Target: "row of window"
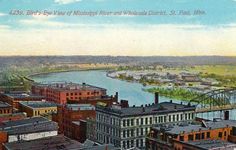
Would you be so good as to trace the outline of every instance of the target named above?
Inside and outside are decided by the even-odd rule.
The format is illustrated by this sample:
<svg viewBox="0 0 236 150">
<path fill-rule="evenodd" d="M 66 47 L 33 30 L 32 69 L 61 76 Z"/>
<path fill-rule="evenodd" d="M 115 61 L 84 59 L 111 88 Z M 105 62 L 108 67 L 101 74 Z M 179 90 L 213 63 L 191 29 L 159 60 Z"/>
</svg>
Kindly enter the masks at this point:
<svg viewBox="0 0 236 150">
<path fill-rule="evenodd" d="M 172 122 L 180 121 L 185 120 L 190 120 L 194 119 L 194 113 L 188 113 L 184 114 L 179 114 L 169 115 L 168 118 L 168 121 L 166 116 L 164 116 L 154 117 L 154 121 L 153 122 L 153 117 L 149 117 L 136 119 L 136 122 L 135 119 L 124 119 L 122 122 L 123 127 L 137 126 L 142 125 L 150 125 L 159 123 Z"/>
<path fill-rule="evenodd" d="M 201 132 L 203 133 L 190 134 L 188 135 L 188 139 L 186 140 L 191 141 L 196 140 L 207 139 L 211 138 L 211 132 Z M 223 137 L 223 132 L 218 132 L 218 137 L 221 138 Z M 180 136 L 180 141 L 184 141 L 184 136 Z M 225 130 L 224 132 L 224 136 L 227 136 L 227 132 Z"/>
<path fill-rule="evenodd" d="M 140 136 L 144 136 L 148 134 L 149 130 L 149 128 L 136 128 L 136 131 L 135 129 L 125 130 L 123 132 L 123 138 L 135 137 Z"/>
<path fill-rule="evenodd" d="M 111 134 L 113 136 L 120 137 L 120 130 L 118 129 L 103 125 L 99 123 L 97 123 L 97 130 L 104 133 Z"/>
<path fill-rule="evenodd" d="M 100 121 L 100 122 L 109 124 L 115 126 L 120 126 L 120 119 L 116 118 L 114 118 L 108 115 L 105 115 L 98 113 L 96 115 L 96 120 Z"/>
<path fill-rule="evenodd" d="M 145 140 L 143 139 L 138 139 L 134 140 L 126 140 L 122 142 L 122 147 L 126 149 L 134 147 L 144 147 L 145 145 Z M 136 142 L 136 143 L 133 142 L 137 141 Z"/>
<path fill-rule="evenodd" d="M 73 96 L 76 95 L 74 96 L 81 95 L 83 94 L 80 92 L 79 93 L 75 92 L 76 93 L 66 93 L 66 96 Z M 92 92 L 87 92 L 87 95 L 99 95 L 100 92 L 99 91 L 96 91 Z"/>
<path fill-rule="evenodd" d="M 115 145 L 116 146 L 120 147 L 120 146 L 122 147 L 126 149 L 134 147 L 144 147 L 145 145 L 145 141 L 146 140 L 142 139 L 128 140 L 120 141 L 113 138 L 111 138 L 108 136 L 107 136 L 97 133 L 97 138 L 99 142 L 108 144 L 110 143 Z M 120 144 L 120 142 L 122 142 L 122 146 Z"/>
<path fill-rule="evenodd" d="M 4 110 L 0 110 L 0 114 L 4 114 L 12 112 L 8 109 L 2 109 Z"/>
</svg>

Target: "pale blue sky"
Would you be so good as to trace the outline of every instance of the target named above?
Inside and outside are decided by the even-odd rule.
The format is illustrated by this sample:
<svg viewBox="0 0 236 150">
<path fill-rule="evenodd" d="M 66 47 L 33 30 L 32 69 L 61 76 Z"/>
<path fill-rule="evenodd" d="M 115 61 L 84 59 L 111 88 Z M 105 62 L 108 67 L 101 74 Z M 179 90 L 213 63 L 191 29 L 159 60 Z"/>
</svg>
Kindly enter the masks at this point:
<svg viewBox="0 0 236 150">
<path fill-rule="evenodd" d="M 0 40 L 5 42 L 0 43 L 0 52 L 4 55 L 13 55 L 17 54 L 28 55 L 42 55 L 46 54 L 71 55 L 81 54 L 98 55 L 198 55 L 198 53 L 206 55 L 236 55 L 236 36 L 236 0 L 140 0 L 10 0 L 0 0 Z M 168 13 L 172 10 L 178 11 L 183 10 L 189 11 L 200 10 L 205 11 L 206 15 L 196 15 L 186 16 L 182 15 L 170 16 L 119 16 L 97 16 L 93 17 L 87 16 L 63 16 L 40 17 L 36 16 L 17 16 L 9 15 L 10 10 L 61 10 L 68 11 L 72 10 L 97 11 L 103 10 L 108 11 L 122 11 L 126 10 L 137 11 L 159 11 L 164 10 Z"/>
</svg>

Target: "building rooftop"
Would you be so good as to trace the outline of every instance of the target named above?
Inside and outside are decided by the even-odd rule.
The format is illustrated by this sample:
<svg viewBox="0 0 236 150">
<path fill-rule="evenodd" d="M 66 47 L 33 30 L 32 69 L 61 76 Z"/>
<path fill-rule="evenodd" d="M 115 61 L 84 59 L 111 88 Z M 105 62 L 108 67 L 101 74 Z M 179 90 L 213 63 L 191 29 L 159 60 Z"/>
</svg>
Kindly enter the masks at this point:
<svg viewBox="0 0 236 150">
<path fill-rule="evenodd" d="M 202 131 L 206 130 L 223 128 L 229 126 L 236 126 L 236 120 L 216 120 L 212 121 L 207 121 L 206 123 L 204 120 L 202 124 L 182 124 L 174 126 L 170 126 L 166 127 L 162 126 L 157 127 L 153 127 L 153 129 L 159 130 L 163 130 L 167 133 L 177 135 L 183 133 L 183 132 L 186 133 L 196 132 L 200 130 Z"/>
<path fill-rule="evenodd" d="M 227 142 L 229 141 L 217 140 L 201 140 L 199 141 L 194 141 L 182 142 L 182 143 L 192 146 L 196 147 L 203 150 L 216 149 L 228 149 L 232 148 L 230 149 L 236 148 L 236 144 L 235 143 Z"/>
<path fill-rule="evenodd" d="M 55 90 L 105 90 L 107 89 L 91 85 L 85 83 L 81 84 L 69 82 L 70 83 L 66 82 L 58 82 L 54 83 L 37 83 L 36 86 L 43 87 L 47 87 L 51 88 Z"/>
<path fill-rule="evenodd" d="M 21 103 L 19 104 L 32 108 L 30 109 L 40 108 L 53 107 L 57 107 L 57 104 L 51 102 L 45 101 L 22 101 L 18 103 Z"/>
<path fill-rule="evenodd" d="M 34 140 L 17 142 L 5 143 L 4 146 L 6 149 L 7 150 L 30 150 L 28 149 L 37 150 L 107 150 L 120 150 L 120 148 L 115 148 L 113 145 L 109 144 L 101 145 L 97 145 L 92 142 L 89 144 L 82 144 L 74 140 L 68 138 L 62 135 L 59 135 L 55 136 Z"/>
<path fill-rule="evenodd" d="M 44 138 L 39 139 L 35 140 L 25 141 L 17 142 L 5 143 L 4 146 L 7 150 L 44 150 L 64 150 L 66 149 L 71 150 L 75 150 L 82 146 L 82 144 L 74 140 L 68 138 L 62 135 L 57 135 L 59 136 L 55 136 Z"/>
<path fill-rule="evenodd" d="M 89 104 L 68 104 L 66 105 L 67 109 L 69 109 L 74 111 L 81 110 L 95 110 L 95 107 L 93 105 Z"/>
<path fill-rule="evenodd" d="M 56 122 L 50 121 L 43 117 L 34 117 L 32 118 L 27 118 L 22 120 L 10 121 L 5 122 L 1 125 L 0 126 L 0 131 L 4 131 L 6 132 L 10 135 L 21 134 L 27 133 L 31 133 L 47 131 L 53 131 L 58 130 L 58 126 Z"/>
<path fill-rule="evenodd" d="M 0 108 L 7 108 L 12 107 L 10 104 L 0 101 Z"/>
<path fill-rule="evenodd" d="M 110 107 L 99 105 L 97 105 L 96 110 L 97 108 L 100 112 L 101 111 L 108 113 L 114 113 L 121 116 L 136 116 L 152 114 L 162 114 L 174 112 L 185 111 L 193 111 L 197 107 L 188 105 L 174 103 L 170 102 L 161 102 L 163 103 L 154 104 L 145 106 L 122 108 L 119 106 L 113 105 Z"/>
<path fill-rule="evenodd" d="M 17 98 L 15 99 L 19 98 L 17 99 L 22 98 L 42 98 L 42 99 L 46 97 L 38 95 L 37 95 L 29 93 L 9 93 L 7 94 L 3 94 L 5 95 L 12 98 Z"/>
</svg>

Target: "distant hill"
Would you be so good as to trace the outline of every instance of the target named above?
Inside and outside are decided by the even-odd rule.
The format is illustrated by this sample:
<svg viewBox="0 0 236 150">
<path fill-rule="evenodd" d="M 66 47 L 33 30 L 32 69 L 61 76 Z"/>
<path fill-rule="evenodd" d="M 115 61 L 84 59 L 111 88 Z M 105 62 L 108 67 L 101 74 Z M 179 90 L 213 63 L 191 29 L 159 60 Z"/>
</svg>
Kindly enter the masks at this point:
<svg viewBox="0 0 236 150">
<path fill-rule="evenodd" d="M 231 64 L 236 65 L 236 57 L 216 56 L 188 56 L 184 57 L 156 56 L 141 57 L 139 56 L 135 57 L 135 56 L 85 56 L 12 56 L 6 57 L 0 56 L 0 68 L 14 65 L 15 66 L 35 66 L 44 64 L 48 65 L 53 64 L 75 63 L 106 63 L 125 64 L 135 65 L 134 64 L 140 65 L 138 64 L 147 65 L 153 64 L 172 65 L 191 65 L 220 64 Z"/>
</svg>

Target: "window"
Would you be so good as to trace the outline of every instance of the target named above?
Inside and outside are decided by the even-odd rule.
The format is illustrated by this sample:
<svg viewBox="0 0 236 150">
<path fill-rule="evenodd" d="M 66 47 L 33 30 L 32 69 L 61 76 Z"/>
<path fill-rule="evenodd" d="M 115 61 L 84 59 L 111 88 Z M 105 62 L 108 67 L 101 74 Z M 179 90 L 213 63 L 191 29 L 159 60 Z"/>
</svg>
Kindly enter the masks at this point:
<svg viewBox="0 0 236 150">
<path fill-rule="evenodd" d="M 136 119 L 136 125 L 139 125 L 139 119 Z"/>
<path fill-rule="evenodd" d="M 198 134 L 195 134 L 195 138 L 196 140 L 200 140 L 200 133 L 196 133 Z"/>
<path fill-rule="evenodd" d="M 150 124 L 152 124 L 152 118 L 150 116 Z"/>
<path fill-rule="evenodd" d="M 130 133 L 128 129 L 127 132 L 127 137 L 130 137 Z"/>
<path fill-rule="evenodd" d="M 69 96 L 69 93 L 66 93 L 66 96 Z"/>
<path fill-rule="evenodd" d="M 139 136 L 139 128 L 137 128 L 136 131 L 136 136 Z"/>
<path fill-rule="evenodd" d="M 205 139 L 205 134 L 204 131 L 201 135 L 201 139 Z"/>
<path fill-rule="evenodd" d="M 123 127 L 127 126 L 126 125 L 126 120 L 123 120 Z"/>
<path fill-rule="evenodd" d="M 145 133 L 147 136 L 148 132 L 148 128 L 147 127 Z"/>
<path fill-rule="evenodd" d="M 134 140 L 131 140 L 131 147 L 134 147 Z"/>
<path fill-rule="evenodd" d="M 143 118 L 141 118 L 141 125 L 143 125 Z"/>
<path fill-rule="evenodd" d="M 131 120 L 127 119 L 127 124 L 128 128 L 130 125 L 130 121 Z"/>
<path fill-rule="evenodd" d="M 171 115 L 169 115 L 169 122 L 171 122 Z"/>
<path fill-rule="evenodd" d="M 134 126 L 134 119 L 131 119 L 130 122 L 131 122 L 131 126 Z"/>
<path fill-rule="evenodd" d="M 124 139 L 126 136 L 125 135 L 125 131 L 123 131 L 123 135 Z"/>
<path fill-rule="evenodd" d="M 188 135 L 188 139 L 189 141 L 193 141 L 193 135 Z"/>
<path fill-rule="evenodd" d="M 141 147 L 143 147 L 143 139 L 140 139 Z"/>
<path fill-rule="evenodd" d="M 127 143 L 127 148 L 130 148 L 130 144 L 128 140 Z"/>
<path fill-rule="evenodd" d="M 131 137 L 135 136 L 134 135 L 134 131 L 135 130 L 131 129 Z"/>
<path fill-rule="evenodd" d="M 137 139 L 136 142 L 136 147 L 139 147 L 139 139 Z"/>
<path fill-rule="evenodd" d="M 141 137 L 143 134 L 143 128 L 139 129 L 141 130 Z"/>
<path fill-rule="evenodd" d="M 207 138 L 210 138 L 210 132 L 207 132 Z"/>
<path fill-rule="evenodd" d="M 228 135 L 227 134 L 226 130 L 224 133 L 224 136 Z"/>
<path fill-rule="evenodd" d="M 218 137 L 222 138 L 222 132 L 219 132 Z"/>
<path fill-rule="evenodd" d="M 184 141 L 184 136 L 180 136 L 180 141 Z"/>
<path fill-rule="evenodd" d="M 175 121 L 179 121 L 179 114 L 177 114 L 177 120 Z"/>
<path fill-rule="evenodd" d="M 123 141 L 123 148 L 125 148 L 125 141 Z"/>
<path fill-rule="evenodd" d="M 145 118 L 145 123 L 147 126 L 148 122 L 148 118 Z"/>
</svg>

